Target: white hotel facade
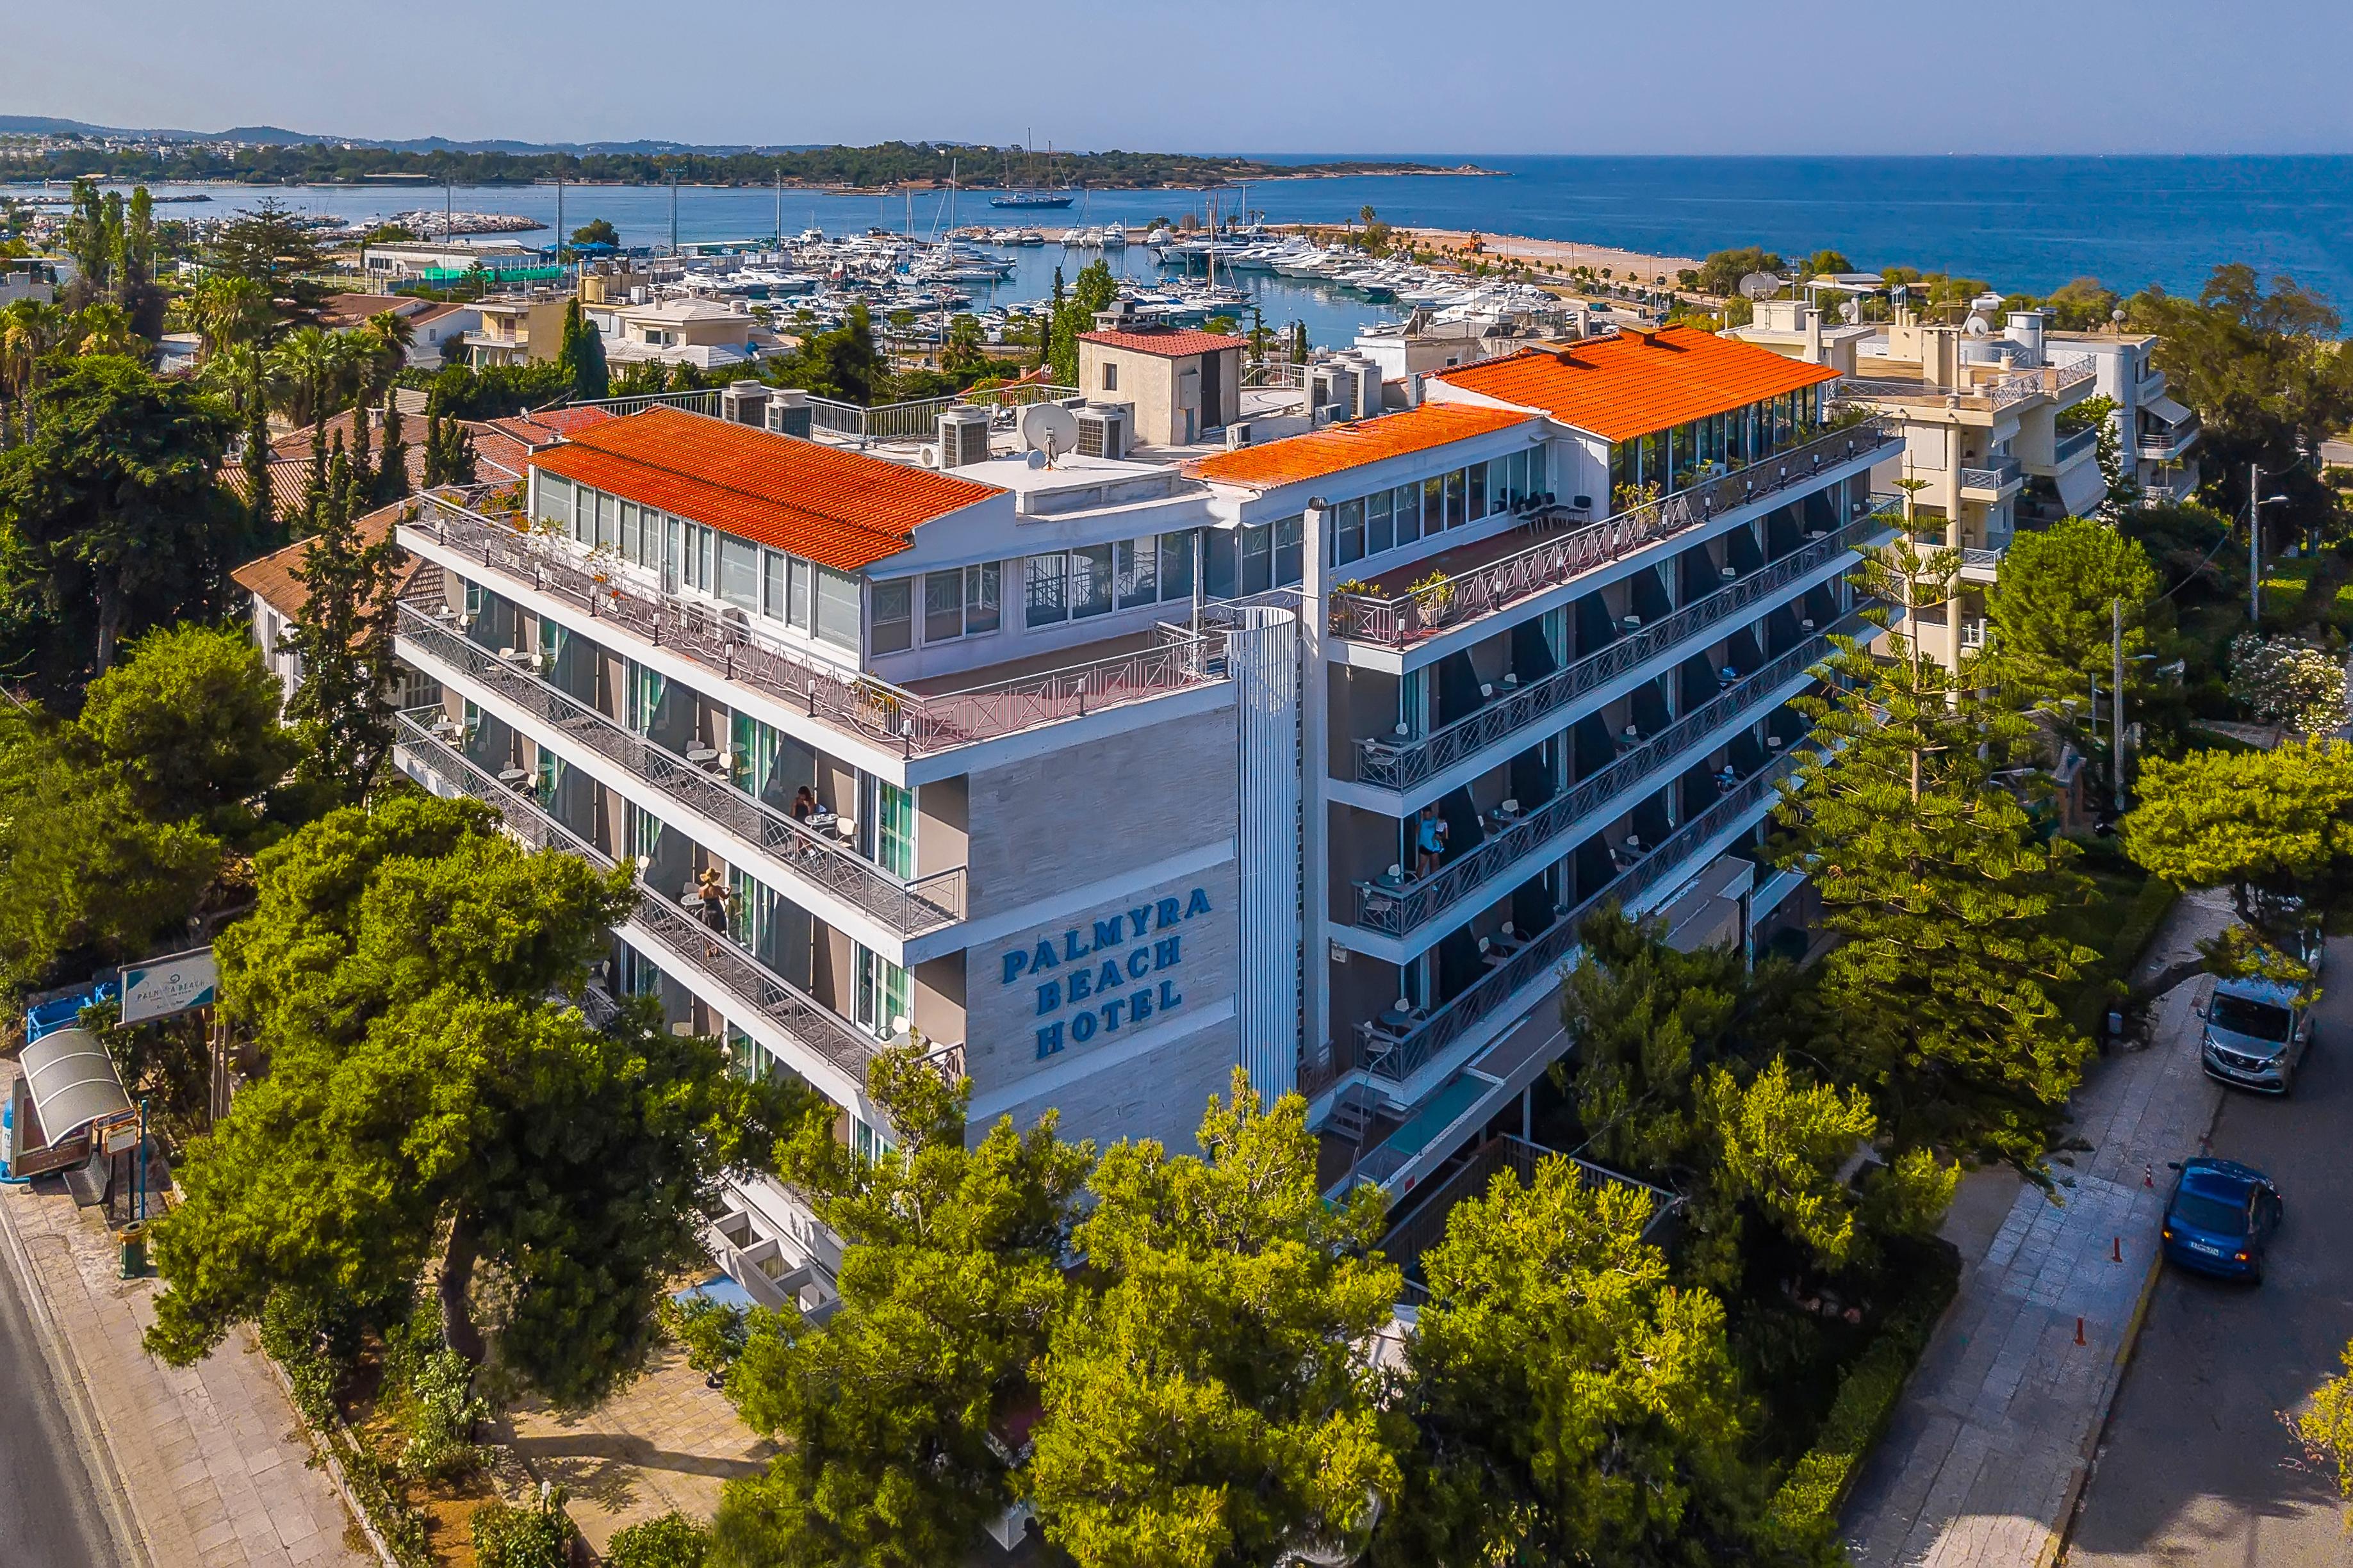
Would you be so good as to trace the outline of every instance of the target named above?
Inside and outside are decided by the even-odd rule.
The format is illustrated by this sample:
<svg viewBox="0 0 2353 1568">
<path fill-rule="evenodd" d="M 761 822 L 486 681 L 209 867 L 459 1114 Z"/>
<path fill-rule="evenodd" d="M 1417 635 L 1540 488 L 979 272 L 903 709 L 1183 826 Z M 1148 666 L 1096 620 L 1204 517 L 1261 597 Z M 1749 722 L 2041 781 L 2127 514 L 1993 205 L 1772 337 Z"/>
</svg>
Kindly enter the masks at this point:
<svg viewBox="0 0 2353 1568">
<path fill-rule="evenodd" d="M 1790 701 L 1858 608 L 1845 579 L 1861 549 L 1895 531 L 1867 475 L 1899 447 L 1882 424 L 1826 418 L 1827 368 L 1673 328 L 1531 350 L 1419 382 L 1402 411 L 1334 424 L 1301 409 L 1301 394 L 1217 385 L 1236 341 L 1109 331 L 1089 348 L 1082 377 L 1103 386 L 1206 372 L 1228 424 L 1250 416 L 1254 443 L 1131 446 L 1118 409 L 1082 410 L 1082 451 L 1039 467 L 1012 431 L 951 409 L 926 461 L 913 441 L 798 437 L 807 405 L 753 393 L 621 414 L 537 453 L 519 507 L 427 497 L 397 527 L 415 563 L 400 607 L 397 653 L 442 699 L 402 719 L 399 764 L 434 790 L 490 799 L 525 839 L 639 869 L 639 909 L 615 933 L 608 989 L 656 994 L 673 1026 L 723 1035 L 746 1071 L 794 1071 L 840 1106 L 845 1138 L 875 1136 L 863 1069 L 884 1042 L 910 1031 L 971 1075 L 974 1127 L 1059 1108 L 1065 1136 L 1189 1142 L 1204 1104 L 1240 1063 L 1263 1090 L 1306 1093 L 1332 1188 L 1373 1180 L 1401 1196 L 1493 1130 L 1520 1131 L 1526 1090 L 1566 1047 L 1555 998 L 1583 915 L 1609 899 L 1663 914 L 1679 941 L 1753 942 L 1793 910 L 1796 883 L 1754 858 L 1777 787 L 1807 741 Z M 713 1244 L 754 1295 L 822 1302 L 836 1259 L 828 1238 L 781 1186 L 737 1187 Z M 733 891 L 723 933 L 704 927 L 694 889 L 709 870 Z M 1663 500 L 1614 505 L 1655 482 Z"/>
</svg>

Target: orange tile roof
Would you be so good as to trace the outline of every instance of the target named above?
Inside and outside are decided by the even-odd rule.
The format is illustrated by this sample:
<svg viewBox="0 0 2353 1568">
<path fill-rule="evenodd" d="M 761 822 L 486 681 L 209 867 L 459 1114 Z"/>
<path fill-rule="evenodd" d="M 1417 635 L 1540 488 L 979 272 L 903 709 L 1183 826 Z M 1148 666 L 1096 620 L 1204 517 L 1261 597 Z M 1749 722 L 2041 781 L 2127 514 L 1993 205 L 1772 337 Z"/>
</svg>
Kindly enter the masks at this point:
<svg viewBox="0 0 2353 1568">
<path fill-rule="evenodd" d="M 658 405 L 633 416 L 578 427 L 566 443 L 531 455 L 531 466 L 837 569 L 855 571 L 909 547 L 915 527 L 1004 492 L 992 486 Z"/>
<path fill-rule="evenodd" d="M 1134 352 L 1175 358 L 1247 347 L 1247 339 L 1199 331 L 1169 328 L 1082 332 L 1078 335 L 1078 341 Z"/>
<path fill-rule="evenodd" d="M 1464 404 L 1425 404 L 1418 407 L 1196 459 L 1185 466 L 1187 473 L 1204 479 L 1264 489 L 1318 478 L 1387 458 L 1419 452 L 1532 421 L 1534 416 L 1522 411 Z"/>
<path fill-rule="evenodd" d="M 293 573 L 306 562 L 312 542 L 305 539 L 240 565 L 230 573 L 233 581 L 248 592 L 257 595 L 274 610 L 290 618 L 298 616 L 308 603 L 309 590 Z M 396 502 L 360 518 L 354 530 L 363 544 L 374 544 L 389 534 L 403 507 Z M 396 595 L 406 585 L 422 563 L 403 551 L 392 590 Z"/>
<path fill-rule="evenodd" d="M 1645 336 L 1630 332 L 1550 348 L 1538 348 L 1435 374 L 1439 382 L 1515 405 L 1541 410 L 1565 424 L 1618 442 L 1836 379 L 1834 368 L 1800 363 L 1763 348 L 1689 328 L 1671 327 Z"/>
</svg>

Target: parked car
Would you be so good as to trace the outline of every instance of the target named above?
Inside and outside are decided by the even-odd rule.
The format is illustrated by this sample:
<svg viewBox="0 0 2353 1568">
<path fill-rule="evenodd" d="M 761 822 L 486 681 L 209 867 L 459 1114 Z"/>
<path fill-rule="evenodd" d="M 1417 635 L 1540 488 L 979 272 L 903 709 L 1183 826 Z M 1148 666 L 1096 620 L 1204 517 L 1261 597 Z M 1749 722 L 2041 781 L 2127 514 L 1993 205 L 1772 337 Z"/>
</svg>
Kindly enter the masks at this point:
<svg viewBox="0 0 2353 1568">
<path fill-rule="evenodd" d="M 2205 1020 L 2200 1047 L 2201 1062 L 2208 1075 L 2235 1086 L 2284 1095 L 2290 1091 L 2295 1073 L 2313 1040 L 2308 993 L 2277 981 L 2246 978 L 2228 978 L 2218 981 L 2209 1003 L 2200 1010 Z"/>
<path fill-rule="evenodd" d="M 2161 1247 L 2166 1258 L 2178 1266 L 2221 1277 L 2261 1283 L 2269 1243 L 2277 1231 L 2284 1208 L 2278 1191 L 2263 1173 L 2235 1162 L 2202 1157 L 2175 1164 L 2178 1174 L 2165 1209 Z"/>
</svg>

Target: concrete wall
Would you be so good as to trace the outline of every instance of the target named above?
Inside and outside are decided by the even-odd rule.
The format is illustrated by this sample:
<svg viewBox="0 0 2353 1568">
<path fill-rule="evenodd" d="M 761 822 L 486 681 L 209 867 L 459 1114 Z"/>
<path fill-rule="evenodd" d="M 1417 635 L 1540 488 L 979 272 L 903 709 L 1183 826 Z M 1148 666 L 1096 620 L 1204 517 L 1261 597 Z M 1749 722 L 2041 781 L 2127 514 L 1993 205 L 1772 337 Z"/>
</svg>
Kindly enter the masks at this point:
<svg viewBox="0 0 2353 1568">
<path fill-rule="evenodd" d="M 969 895 L 973 918 L 984 919 L 1092 884 L 1115 880 L 1190 850 L 1231 841 L 1236 832 L 1236 714 L 1229 707 L 1082 746 L 1064 748 L 968 776 Z"/>
</svg>

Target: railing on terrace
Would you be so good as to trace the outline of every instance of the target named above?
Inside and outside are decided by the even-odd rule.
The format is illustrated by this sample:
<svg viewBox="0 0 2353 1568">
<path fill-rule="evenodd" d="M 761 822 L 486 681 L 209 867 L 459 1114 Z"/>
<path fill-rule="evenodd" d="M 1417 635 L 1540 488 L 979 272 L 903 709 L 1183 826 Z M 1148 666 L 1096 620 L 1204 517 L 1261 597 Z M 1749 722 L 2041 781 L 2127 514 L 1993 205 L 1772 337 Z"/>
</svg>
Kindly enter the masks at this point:
<svg viewBox="0 0 2353 1568">
<path fill-rule="evenodd" d="M 668 963 L 702 973 L 730 994 L 742 998 L 792 1039 L 862 1084 L 868 1066 L 883 1047 L 765 966 L 724 932 L 715 931 L 687 914 L 675 900 L 639 879 L 638 902 L 628 919 L 634 929 L 659 943 Z M 506 786 L 430 730 L 420 715 L 438 711 L 427 710 L 399 714 L 396 742 L 449 784 L 497 809 L 510 832 L 529 846 L 576 855 L 607 870 L 616 864 L 613 858 L 564 826 L 529 793 Z M 961 1072 L 960 1047 L 945 1071 Z"/>
<path fill-rule="evenodd" d="M 1358 740 L 1356 777 L 1366 785 L 1401 793 L 1538 721 L 1605 682 L 1644 665 L 1704 630 L 1894 527 L 1901 509 L 1901 498 L 1881 498 L 1866 515 L 1699 599 L 1420 739 L 1399 742 L 1377 738 Z"/>
<path fill-rule="evenodd" d="M 2023 476 L 2022 467 L 2015 458 L 2005 457 L 1985 466 L 1963 468 L 1960 474 L 1960 485 L 1966 489 L 1999 490 L 2005 485 L 2021 479 Z"/>
<path fill-rule="evenodd" d="M 899 749 L 908 757 L 936 752 L 1225 679 L 1222 637 L 1164 626 L 1155 647 L 1053 670 L 943 693 L 918 695 L 870 676 L 847 673 L 799 653 L 779 638 L 753 630 L 740 612 L 677 597 L 592 566 L 570 542 L 485 517 L 438 495 L 427 494 L 408 526 L 520 584 L 582 606 L 588 614 L 855 734 Z"/>
<path fill-rule="evenodd" d="M 1959 574 L 1966 579 L 1979 581 L 1992 581 L 1998 574 L 2000 566 L 2006 551 L 2002 548 L 1984 549 L 1972 547 L 1960 550 Z"/>
<path fill-rule="evenodd" d="M 601 409 L 615 417 L 626 417 L 657 405 L 714 417 L 721 417 L 723 393 L 718 389 L 692 390 L 575 401 L 567 407 Z"/>
<path fill-rule="evenodd" d="M 1045 401 L 1059 401 L 1082 395 L 1077 389 L 1041 383 L 1018 382 L 1002 386 L 940 397 L 868 406 L 815 396 L 807 398 L 814 430 L 866 442 L 921 440 L 935 438 L 939 416 L 955 406 L 1008 409 Z"/>
<path fill-rule="evenodd" d="M 1891 422 L 1874 416 L 1824 434 L 1772 457 L 1556 537 L 1489 563 L 1388 598 L 1356 594 L 1335 595 L 1331 601 L 1332 629 L 1338 637 L 1400 648 L 1498 610 L 1709 521 L 1715 513 L 1759 500 L 1811 479 L 1825 464 L 1839 464 L 1892 443 Z"/>
<path fill-rule="evenodd" d="M 2094 426 L 2059 436 L 2053 445 L 2053 467 L 2064 467 L 2084 452 L 2095 448 L 2098 436 L 2098 426 Z"/>
<path fill-rule="evenodd" d="M 1997 377 L 1957 386 L 1944 386 L 1913 378 L 1844 376 L 1834 386 L 1839 396 L 1858 402 L 1901 402 L 1941 405 L 1952 398 L 1966 405 L 2003 409 L 2039 395 L 2054 395 L 2095 378 L 2096 369 L 2089 355 L 2069 355 L 2043 366 L 2014 370 Z"/>
<path fill-rule="evenodd" d="M 488 687 L 573 742 L 618 764 L 670 798 L 771 855 L 775 861 L 905 937 L 937 930 L 965 918 L 965 877 L 961 866 L 907 882 L 894 877 L 828 836 L 814 831 L 787 813 L 739 790 L 732 783 L 648 741 L 588 704 L 509 664 L 411 603 L 400 605 L 397 635 L 434 661 Z"/>
<path fill-rule="evenodd" d="M 1641 1235 L 1647 1239 L 1682 1202 L 1675 1194 L 1582 1159 L 1507 1134 L 1488 1139 L 1440 1181 L 1417 1191 L 1412 1207 L 1389 1226 L 1377 1247 L 1388 1260 L 1410 1273 L 1417 1268 L 1421 1257 L 1442 1239 L 1450 1212 L 1462 1199 L 1482 1195 L 1502 1170 L 1512 1169 L 1524 1185 L 1533 1185 L 1537 1163 L 1549 1159 L 1569 1160 L 1588 1186 L 1621 1186 L 1649 1194 L 1653 1207 Z"/>
<path fill-rule="evenodd" d="M 1402 936 L 1421 927 L 1535 849 L 1556 839 L 1624 792 L 1663 771 L 1672 760 L 1752 713 L 1780 689 L 1834 653 L 1831 634 L 1854 636 L 1865 623 L 1852 616 L 1830 631 L 1810 636 L 1705 703 L 1668 724 L 1602 768 L 1422 879 L 1395 885 L 1376 880 L 1356 882 L 1356 926 L 1378 934 Z"/>
<path fill-rule="evenodd" d="M 1335 1052 L 1331 1061 L 1302 1072 L 1303 1088 L 1314 1095 L 1348 1071 L 1360 1069 L 1387 1081 L 1403 1082 L 1550 970 L 1561 963 L 1577 948 L 1582 922 L 1607 903 L 1627 904 L 1669 878 L 1680 875 L 1704 844 L 1768 796 L 1810 753 L 1793 747 L 1771 761 L 1663 840 L 1651 854 L 1567 912 L 1400 1037 L 1391 1037 L 1368 1024 L 1358 1024 L 1355 1037 Z"/>
<path fill-rule="evenodd" d="M 1242 366 L 1240 384 L 1242 389 L 1281 388 L 1302 389 L 1306 386 L 1311 366 L 1306 363 L 1283 361 L 1264 361 L 1255 363 L 1247 363 Z"/>
<path fill-rule="evenodd" d="M 2200 421 L 2194 416 L 2159 432 L 2143 432 L 2137 445 L 2137 455 L 2159 461 L 2170 459 L 2201 433 Z"/>
</svg>

